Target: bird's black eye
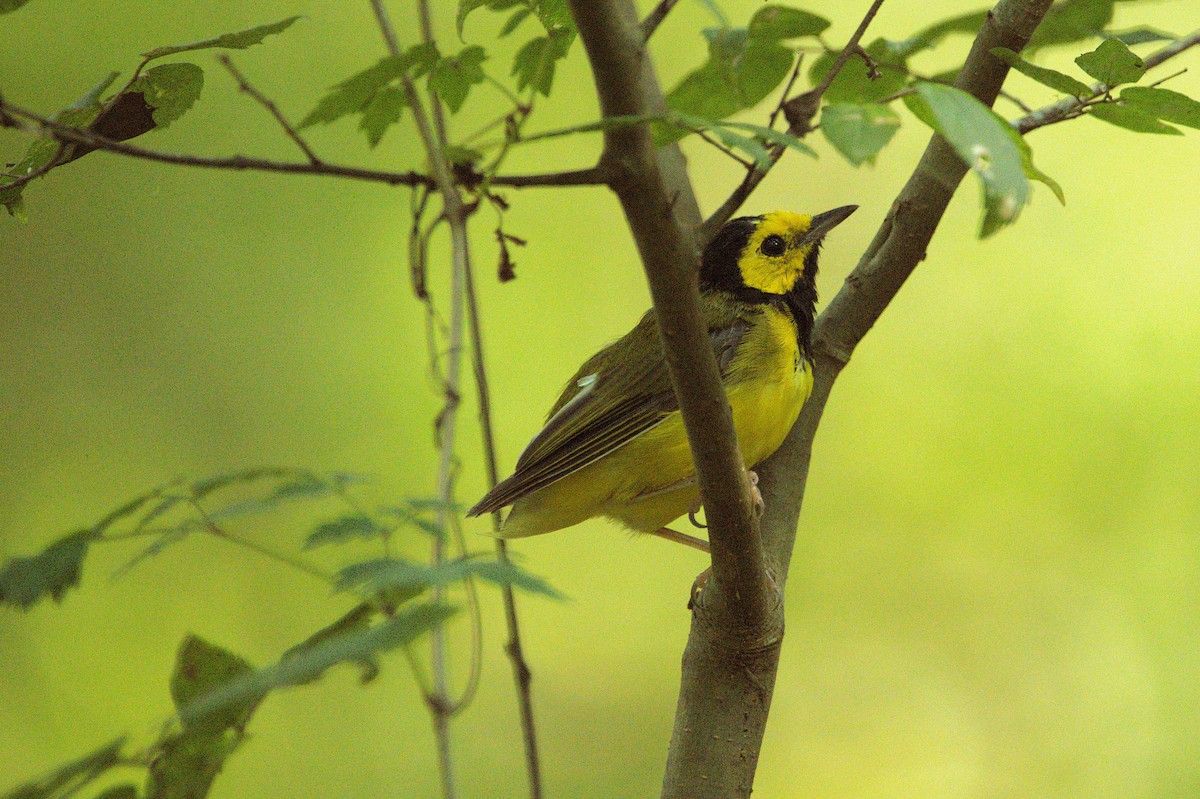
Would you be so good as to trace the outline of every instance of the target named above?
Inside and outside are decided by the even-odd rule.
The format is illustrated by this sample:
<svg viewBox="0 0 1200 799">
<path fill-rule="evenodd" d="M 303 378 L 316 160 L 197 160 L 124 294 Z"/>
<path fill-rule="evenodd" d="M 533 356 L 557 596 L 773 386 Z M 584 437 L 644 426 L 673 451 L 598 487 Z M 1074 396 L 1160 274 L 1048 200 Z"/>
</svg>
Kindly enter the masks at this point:
<svg viewBox="0 0 1200 799">
<path fill-rule="evenodd" d="M 760 250 L 765 256 L 775 257 L 783 255 L 786 250 L 786 244 L 783 238 L 778 235 L 768 235 L 762 242 L 760 246 Z"/>
</svg>

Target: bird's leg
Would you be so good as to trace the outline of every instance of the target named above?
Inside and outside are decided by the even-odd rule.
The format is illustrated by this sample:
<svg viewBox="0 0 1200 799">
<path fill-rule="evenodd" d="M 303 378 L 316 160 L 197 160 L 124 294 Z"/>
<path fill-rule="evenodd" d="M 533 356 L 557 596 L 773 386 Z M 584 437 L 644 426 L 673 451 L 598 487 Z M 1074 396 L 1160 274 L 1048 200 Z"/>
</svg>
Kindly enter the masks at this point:
<svg viewBox="0 0 1200 799">
<path fill-rule="evenodd" d="M 682 544 L 706 553 L 710 552 L 709 544 L 705 540 L 683 533 L 679 532 L 667 527 L 662 527 L 650 532 L 655 535 L 667 540 Z"/>
</svg>

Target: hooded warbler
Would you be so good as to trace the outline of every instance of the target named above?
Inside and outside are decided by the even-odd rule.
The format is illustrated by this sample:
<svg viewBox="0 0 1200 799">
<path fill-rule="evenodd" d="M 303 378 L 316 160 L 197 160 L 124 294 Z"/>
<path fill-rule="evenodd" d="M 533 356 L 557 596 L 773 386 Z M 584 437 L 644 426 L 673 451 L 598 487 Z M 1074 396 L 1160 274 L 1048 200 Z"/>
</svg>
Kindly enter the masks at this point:
<svg viewBox="0 0 1200 799">
<path fill-rule="evenodd" d="M 595 516 L 608 516 L 636 532 L 654 533 L 705 548 L 704 542 L 663 527 L 696 506 L 699 498 L 695 470 L 652 308 L 629 333 L 589 358 L 573 376 L 551 410 L 546 423 L 520 456 L 514 473 L 496 486 L 466 513 L 473 517 L 513 505 L 498 535 L 503 538 L 525 537 L 565 528 Z M 852 204 L 812 216 L 782 211 L 733 219 L 723 226 L 703 252 L 699 276 L 702 310 L 732 414 L 746 468 L 772 455 L 792 427 L 813 386 L 810 349 L 815 310 L 819 248 L 825 235 L 858 208 Z"/>
</svg>

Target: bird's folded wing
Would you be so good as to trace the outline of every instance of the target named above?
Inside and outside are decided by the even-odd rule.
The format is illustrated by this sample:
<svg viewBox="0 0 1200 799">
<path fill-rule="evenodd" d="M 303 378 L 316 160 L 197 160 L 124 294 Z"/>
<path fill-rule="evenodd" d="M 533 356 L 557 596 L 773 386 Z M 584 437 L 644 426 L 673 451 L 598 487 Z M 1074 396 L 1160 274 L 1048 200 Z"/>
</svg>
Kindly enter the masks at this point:
<svg viewBox="0 0 1200 799">
<path fill-rule="evenodd" d="M 647 314 L 639 325 L 623 338 L 585 363 L 561 397 L 546 424 L 521 455 L 514 474 L 498 485 L 468 511 L 468 515 L 478 515 L 499 509 L 604 457 L 663 421 L 678 406 L 652 314 Z M 710 338 L 723 376 L 748 326 L 740 320 L 735 324 L 710 331 Z M 619 347 L 624 352 L 640 353 L 637 358 L 613 359 L 610 351 Z"/>
</svg>

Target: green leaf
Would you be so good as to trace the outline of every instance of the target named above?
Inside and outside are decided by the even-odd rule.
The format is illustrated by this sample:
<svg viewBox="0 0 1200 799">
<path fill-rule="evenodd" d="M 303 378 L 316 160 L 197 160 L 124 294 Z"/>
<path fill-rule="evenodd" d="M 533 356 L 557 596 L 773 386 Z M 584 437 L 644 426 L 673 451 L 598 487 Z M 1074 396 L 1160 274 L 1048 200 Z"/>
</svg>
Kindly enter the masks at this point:
<svg viewBox="0 0 1200 799">
<path fill-rule="evenodd" d="M 153 109 L 153 120 L 158 128 L 165 127 L 188 111 L 200 96 L 204 80 L 202 69 L 194 64 L 184 62 L 160 65 L 144 72 L 130 88 L 131 92 L 137 91 L 142 93 L 147 104 Z"/>
<path fill-rule="evenodd" d="M 360 604 L 334 622 L 318 631 L 299 644 L 288 649 L 281 658 L 282 662 L 289 658 L 302 656 L 317 646 L 338 636 L 353 631 L 363 631 L 369 628 L 372 618 L 377 611 L 375 607 L 365 602 Z M 361 682 L 365 683 L 374 679 L 381 670 L 375 658 L 366 658 L 358 663 L 362 671 Z M 322 675 L 317 674 L 309 682 L 314 681 Z"/>
<path fill-rule="evenodd" d="M 441 538 L 444 534 L 443 528 L 436 521 L 424 518 L 420 515 L 422 511 L 415 507 L 393 506 L 379 509 L 384 513 L 396 517 L 401 523 L 415 528 L 436 538 Z"/>
<path fill-rule="evenodd" d="M 24 5 L 30 0 L 0 0 L 0 14 L 6 14 L 15 11 Z"/>
<path fill-rule="evenodd" d="M 356 628 L 330 637 L 298 653 L 286 655 L 274 665 L 233 680 L 180 710 L 179 714 L 186 724 L 239 705 L 279 687 L 301 685 L 312 682 L 334 665 L 345 662 L 360 663 L 409 642 L 442 623 L 457 611 L 452 606 L 424 603 L 404 608 L 383 622 L 363 628 Z"/>
<path fill-rule="evenodd" d="M 752 38 L 743 28 L 712 31 L 709 44 L 709 59 L 700 67 L 689 73 L 666 96 L 667 105 L 673 111 L 707 120 L 706 126 L 713 120 L 722 120 L 741 110 L 751 108 L 762 100 L 785 80 L 792 67 L 794 52 L 770 39 Z M 687 131 L 665 125 L 655 125 L 653 131 L 656 144 L 662 145 L 683 137 Z"/>
<path fill-rule="evenodd" d="M 1052 69 L 1037 66 L 1025 60 L 1017 53 L 1007 48 L 1000 47 L 991 49 L 991 54 L 1015 70 L 1052 89 L 1079 98 L 1089 97 L 1092 93 L 1091 88 L 1086 84 L 1070 76 Z"/>
<path fill-rule="evenodd" d="M 122 784 L 113 786 L 94 797 L 94 799 L 138 799 L 139 795 L 136 786 L 131 784 Z"/>
<path fill-rule="evenodd" d="M 420 593 L 429 588 L 455 583 L 473 576 L 489 582 L 516 587 L 555 598 L 561 598 L 560 594 L 542 580 L 525 572 L 513 564 L 474 556 L 466 556 L 435 567 L 394 558 L 380 558 L 354 564 L 339 571 L 336 579 L 339 590 L 357 589 L 372 592 L 402 591 L 408 594 Z"/>
<path fill-rule="evenodd" d="M 1180 38 L 1179 36 L 1146 26 L 1142 26 L 1121 32 L 1108 34 L 1131 47 L 1136 45 L 1155 42 L 1174 41 Z"/>
<path fill-rule="evenodd" d="M 292 477 L 297 474 L 297 470 L 277 467 L 253 467 L 219 474 L 194 482 L 191 487 L 192 498 L 197 501 L 203 499 L 220 490 L 236 485 L 244 485 L 270 478 L 279 478 Z M 158 495 L 163 491 L 159 488 L 154 495 Z"/>
<path fill-rule="evenodd" d="M 379 90 L 363 110 L 359 128 L 366 133 L 369 144 L 373 149 L 377 145 L 388 128 L 399 121 L 403 109 L 407 104 L 404 94 L 397 86 L 386 86 Z"/>
<path fill-rule="evenodd" d="M 1053 178 L 1042 172 L 1032 162 L 1032 149 L 1021 133 L 1005 121 L 1005 128 L 1014 144 L 1019 150 L 1022 160 L 1022 167 L 1027 178 L 1042 183 L 1048 187 L 1062 205 L 1066 204 L 1065 195 L 1060 185 Z"/>
<path fill-rule="evenodd" d="M 1127 45 L 1114 38 L 1107 38 L 1094 51 L 1080 55 L 1074 62 L 1089 75 L 1107 86 L 1113 86 L 1124 83 L 1133 83 L 1141 79 L 1145 72 L 1145 66 L 1143 60 L 1129 49 Z"/>
<path fill-rule="evenodd" d="M 149 799 L 202 799 L 210 792 L 213 782 L 224 766 L 225 762 L 241 743 L 243 736 L 237 731 L 194 724 L 182 732 L 168 736 L 158 743 L 156 755 L 149 764 L 145 791 Z"/>
<path fill-rule="evenodd" d="M 468 15 L 476 9 L 484 7 L 496 12 L 505 10 L 524 4 L 523 0 L 459 0 L 456 18 L 456 25 L 458 36 L 462 37 L 465 21 Z M 532 9 L 526 7 L 526 11 L 532 14 Z"/>
<path fill-rule="evenodd" d="M 907 39 L 887 42 L 888 50 L 896 58 L 902 61 L 917 52 L 935 47 L 947 36 L 954 33 L 975 34 L 981 27 L 987 16 L 987 10 L 981 10 L 965 13 L 936 23 Z"/>
<path fill-rule="evenodd" d="M 722 121 L 715 123 L 713 127 L 734 128 L 750 132 L 757 138 L 773 143 L 782 145 L 814 158 L 818 157 L 817 152 L 798 138 L 789 133 L 764 126 L 741 122 Z"/>
<path fill-rule="evenodd" d="M 219 688 L 252 673 L 254 669 L 246 660 L 197 636 L 189 634 L 181 643 L 177 653 L 175 667 L 170 683 L 170 692 L 177 709 L 182 709 Z M 257 706 L 260 697 L 246 697 L 244 702 L 229 705 L 218 712 L 205 717 L 201 723 L 210 729 L 243 729 Z"/>
<path fill-rule="evenodd" d="M 884 40 L 880 39 L 873 42 L 864 49 L 881 67 L 876 79 L 871 79 L 867 66 L 861 58 L 853 57 L 848 60 L 833 81 L 824 96 L 827 103 L 874 103 L 890 97 L 903 89 L 907 81 L 905 73 L 896 67 L 903 67 Z M 821 83 L 836 59 L 836 54 L 828 53 L 816 59 L 808 72 L 809 81 L 815 86 Z"/>
<path fill-rule="evenodd" d="M 389 56 L 381 59 L 374 65 L 352 76 L 333 87 L 311 112 L 297 126 L 302 129 L 320 123 L 330 123 L 344 116 L 362 111 L 371 101 L 379 90 L 404 74 L 410 63 L 404 56 Z"/>
<path fill-rule="evenodd" d="M 68 108 L 55 115 L 55 122 L 77 128 L 86 128 L 96 119 L 101 110 L 99 98 L 118 76 L 117 72 L 111 72 L 103 79 Z M 13 175 L 27 175 L 45 167 L 60 153 L 62 146 L 58 140 L 48 135 L 43 135 L 30 144 L 21 160 L 5 171 Z M 5 184 L 11 182 L 12 178 L 0 175 L 0 204 L 4 205 L 12 216 L 24 221 L 24 205 L 22 194 L 24 187 L 6 188 Z M 80 151 L 77 144 L 74 151 Z"/>
<path fill-rule="evenodd" d="M 1132 86 L 1122 90 L 1120 97 L 1121 101 L 1128 106 L 1147 113 L 1161 120 L 1193 128 L 1200 128 L 1200 102 L 1178 92 L 1162 88 Z"/>
<path fill-rule="evenodd" d="M 94 529 L 78 531 L 59 539 L 35 556 L 12 558 L 0 572 L 0 602 L 25 610 L 49 595 L 56 602 L 61 602 L 67 591 L 79 585 L 82 574 L 82 565 L 90 544 L 100 536 Z"/>
<path fill-rule="evenodd" d="M 431 86 L 451 110 L 455 114 L 462 106 L 472 85 L 483 82 L 485 77 L 481 64 L 487 57 L 485 50 L 478 46 L 471 46 L 464 49 L 457 55 L 439 60 L 430 73 L 429 81 Z"/>
<path fill-rule="evenodd" d="M 568 51 L 572 37 L 567 35 L 550 35 L 536 37 L 524 45 L 516 54 L 514 58 L 511 74 L 517 78 L 518 91 L 530 87 L 545 96 L 549 95 L 553 82 L 557 61 L 565 57 Z"/>
<path fill-rule="evenodd" d="M 65 796 L 75 793 L 81 787 L 117 765 L 121 757 L 121 750 L 125 741 L 123 736 L 74 761 L 66 764 L 39 780 L 22 785 L 5 795 L 5 799 L 38 799 L 42 797 Z"/>
<path fill-rule="evenodd" d="M 979 237 L 984 238 L 1016 220 L 1022 208 L 1029 200 L 1030 187 L 1024 172 L 1021 153 L 1006 130 L 1010 125 L 971 95 L 957 88 L 924 82 L 917 85 L 915 94 L 906 97 L 905 102 L 922 121 L 932 122 L 934 129 L 948 141 L 960 157 L 979 178 L 983 188 L 984 216 Z"/>
<path fill-rule="evenodd" d="M 820 16 L 799 9 L 773 4 L 767 4 L 758 9 L 749 22 L 747 31 L 750 38 L 768 41 L 777 41 L 809 36 L 817 36 L 830 27 L 830 21 Z"/>
<path fill-rule="evenodd" d="M 1113 17 L 1114 0 L 1061 0 L 1052 6 L 1032 36 L 1027 46 L 1028 50 L 1034 51 L 1043 47 L 1080 41 L 1101 36 Z"/>
<path fill-rule="evenodd" d="M 309 549 L 327 543 L 341 543 L 351 539 L 368 539 L 385 535 L 390 532 L 387 528 L 383 527 L 366 515 L 352 515 L 318 525 L 306 540 L 304 548 Z"/>
<path fill-rule="evenodd" d="M 820 126 L 824 135 L 837 150 L 855 167 L 868 162 L 873 164 L 876 155 L 892 138 L 900 126 L 900 117 L 886 105 L 869 103 L 865 104 L 829 104 L 822 109 Z"/>
<path fill-rule="evenodd" d="M 1135 106 L 1114 102 L 1094 105 L 1089 108 L 1089 115 L 1113 125 L 1140 133 L 1148 133 L 1172 135 L 1182 135 L 1181 131 L 1160 121 L 1156 116 Z"/>
<path fill-rule="evenodd" d="M 527 18 L 533 13 L 529 8 L 521 8 L 514 12 L 505 23 L 499 33 L 499 37 L 504 37 L 510 34 Z"/>
<path fill-rule="evenodd" d="M 190 51 L 215 48 L 236 49 L 246 49 L 261 42 L 269 35 L 281 33 L 302 17 L 293 16 L 282 20 L 233 33 L 225 34 L 212 38 L 185 44 L 160 47 L 143 54 L 145 58 L 157 58 L 173 54 Z"/>
<path fill-rule="evenodd" d="M 749 156 L 761 168 L 770 168 L 770 155 L 760 142 L 753 138 L 734 133 L 727 124 L 716 120 L 707 119 L 693 115 L 676 112 L 671 117 L 676 129 L 700 132 L 708 132 L 727 148 L 740 151 Z"/>
</svg>

